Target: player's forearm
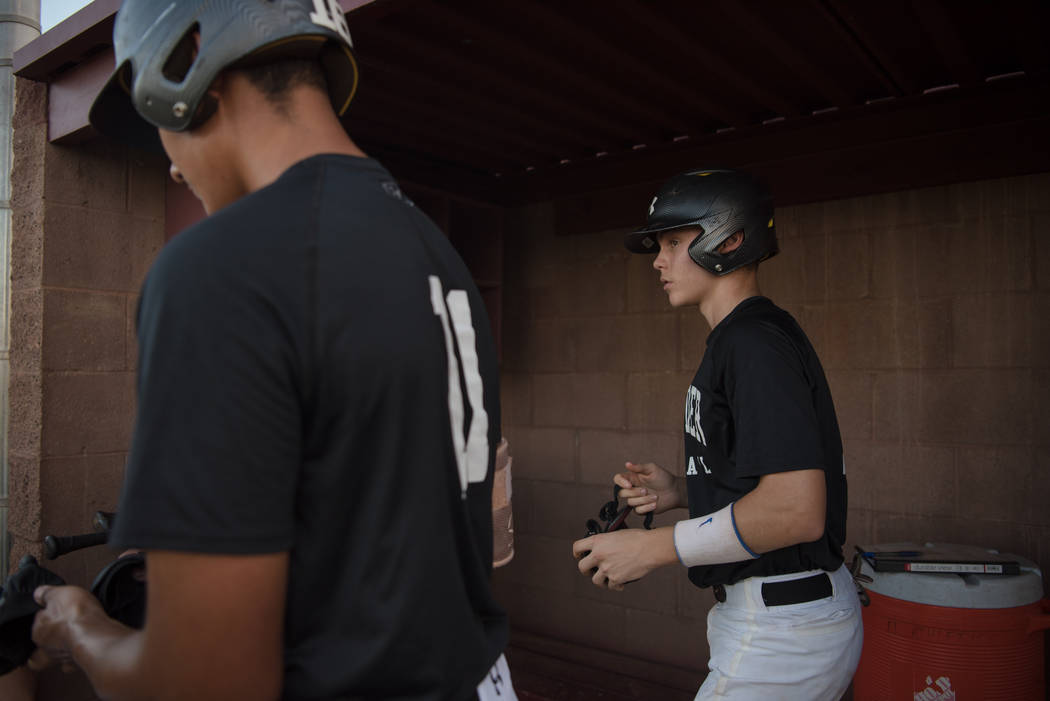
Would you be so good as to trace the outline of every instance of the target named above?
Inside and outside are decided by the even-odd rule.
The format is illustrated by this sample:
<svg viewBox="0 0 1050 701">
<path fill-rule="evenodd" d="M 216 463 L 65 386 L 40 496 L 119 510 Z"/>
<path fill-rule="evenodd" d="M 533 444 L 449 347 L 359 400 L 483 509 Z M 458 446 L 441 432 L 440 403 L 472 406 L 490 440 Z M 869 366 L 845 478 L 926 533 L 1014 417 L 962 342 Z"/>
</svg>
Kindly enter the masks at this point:
<svg viewBox="0 0 1050 701">
<path fill-rule="evenodd" d="M 103 615 L 93 613 L 82 617 L 70 624 L 73 659 L 83 671 L 100 697 L 106 701 L 138 700 L 153 697 L 152 681 L 145 667 L 143 650 L 144 634 Z"/>
</svg>

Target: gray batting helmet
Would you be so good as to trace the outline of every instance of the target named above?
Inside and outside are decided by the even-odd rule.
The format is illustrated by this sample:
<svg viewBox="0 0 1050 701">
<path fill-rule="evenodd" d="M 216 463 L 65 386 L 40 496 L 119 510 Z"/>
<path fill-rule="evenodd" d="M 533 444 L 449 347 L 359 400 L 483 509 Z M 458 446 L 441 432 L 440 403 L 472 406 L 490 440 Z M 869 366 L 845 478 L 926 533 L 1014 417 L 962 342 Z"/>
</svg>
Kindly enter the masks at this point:
<svg viewBox="0 0 1050 701">
<path fill-rule="evenodd" d="M 215 108 L 205 94 L 219 72 L 227 68 L 260 64 L 279 58 L 294 57 L 318 60 L 324 71 L 333 108 L 340 117 L 344 114 L 357 88 L 358 71 L 345 18 L 336 0 L 125 0 L 117 14 L 113 36 L 116 67 L 90 109 L 89 122 L 102 133 L 139 145 L 157 145 L 156 127 L 178 132 L 194 128 L 208 118 Z M 197 51 L 194 35 L 200 35 Z"/>
<path fill-rule="evenodd" d="M 630 251 L 638 253 L 655 253 L 659 251 L 657 239 L 660 232 L 686 228 L 699 228 L 700 232 L 689 245 L 688 251 L 691 258 L 704 269 L 716 275 L 724 275 L 746 265 L 771 257 L 779 251 L 773 219 L 773 203 L 768 189 L 753 177 L 743 172 L 725 169 L 707 169 L 690 171 L 676 176 L 665 183 L 651 202 L 646 225 L 626 236 L 625 245 Z M 718 246 L 737 231 L 744 231 L 744 241 L 737 249 L 725 254 L 717 253 Z"/>
</svg>

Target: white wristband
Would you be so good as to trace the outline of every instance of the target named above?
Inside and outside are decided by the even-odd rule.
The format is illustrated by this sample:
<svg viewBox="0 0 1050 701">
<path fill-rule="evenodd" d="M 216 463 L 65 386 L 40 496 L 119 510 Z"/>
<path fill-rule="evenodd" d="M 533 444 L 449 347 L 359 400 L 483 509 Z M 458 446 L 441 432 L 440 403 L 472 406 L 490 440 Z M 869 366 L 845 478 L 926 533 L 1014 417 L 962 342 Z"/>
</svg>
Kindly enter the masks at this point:
<svg viewBox="0 0 1050 701">
<path fill-rule="evenodd" d="M 758 555 L 749 549 L 737 531 L 733 514 L 733 503 L 718 511 L 698 518 L 677 522 L 674 528 L 674 543 L 679 560 L 687 567 L 745 561 L 758 558 Z"/>
</svg>

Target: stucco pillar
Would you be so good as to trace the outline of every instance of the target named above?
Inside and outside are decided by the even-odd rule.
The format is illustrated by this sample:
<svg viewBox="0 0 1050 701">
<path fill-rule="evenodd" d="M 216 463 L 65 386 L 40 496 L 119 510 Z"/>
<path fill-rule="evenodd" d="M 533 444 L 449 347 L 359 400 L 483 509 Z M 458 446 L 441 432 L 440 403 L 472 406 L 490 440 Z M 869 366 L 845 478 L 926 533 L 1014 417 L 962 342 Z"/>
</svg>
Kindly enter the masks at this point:
<svg viewBox="0 0 1050 701">
<path fill-rule="evenodd" d="M 40 0 L 0 0 L 0 266 L 3 276 L 0 286 L 0 574 L 8 571 L 9 540 L 8 535 L 9 498 L 7 433 L 8 419 L 8 391 L 10 371 L 10 289 L 11 270 L 10 261 L 12 218 L 12 197 L 11 178 L 13 155 L 13 139 L 12 124 L 14 108 L 14 95 L 13 56 L 15 51 L 40 34 Z"/>
</svg>

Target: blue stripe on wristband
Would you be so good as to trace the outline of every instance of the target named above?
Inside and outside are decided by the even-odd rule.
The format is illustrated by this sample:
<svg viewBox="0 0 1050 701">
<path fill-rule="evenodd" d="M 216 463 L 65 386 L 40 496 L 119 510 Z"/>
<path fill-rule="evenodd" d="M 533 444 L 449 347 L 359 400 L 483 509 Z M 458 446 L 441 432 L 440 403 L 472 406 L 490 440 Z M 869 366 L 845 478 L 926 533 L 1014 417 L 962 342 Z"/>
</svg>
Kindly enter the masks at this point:
<svg viewBox="0 0 1050 701">
<path fill-rule="evenodd" d="M 742 538 L 736 524 L 734 511 L 735 503 L 734 501 L 730 506 L 731 518 L 734 532 L 741 546 L 754 558 L 760 557 L 758 553 L 753 552 Z"/>
</svg>

